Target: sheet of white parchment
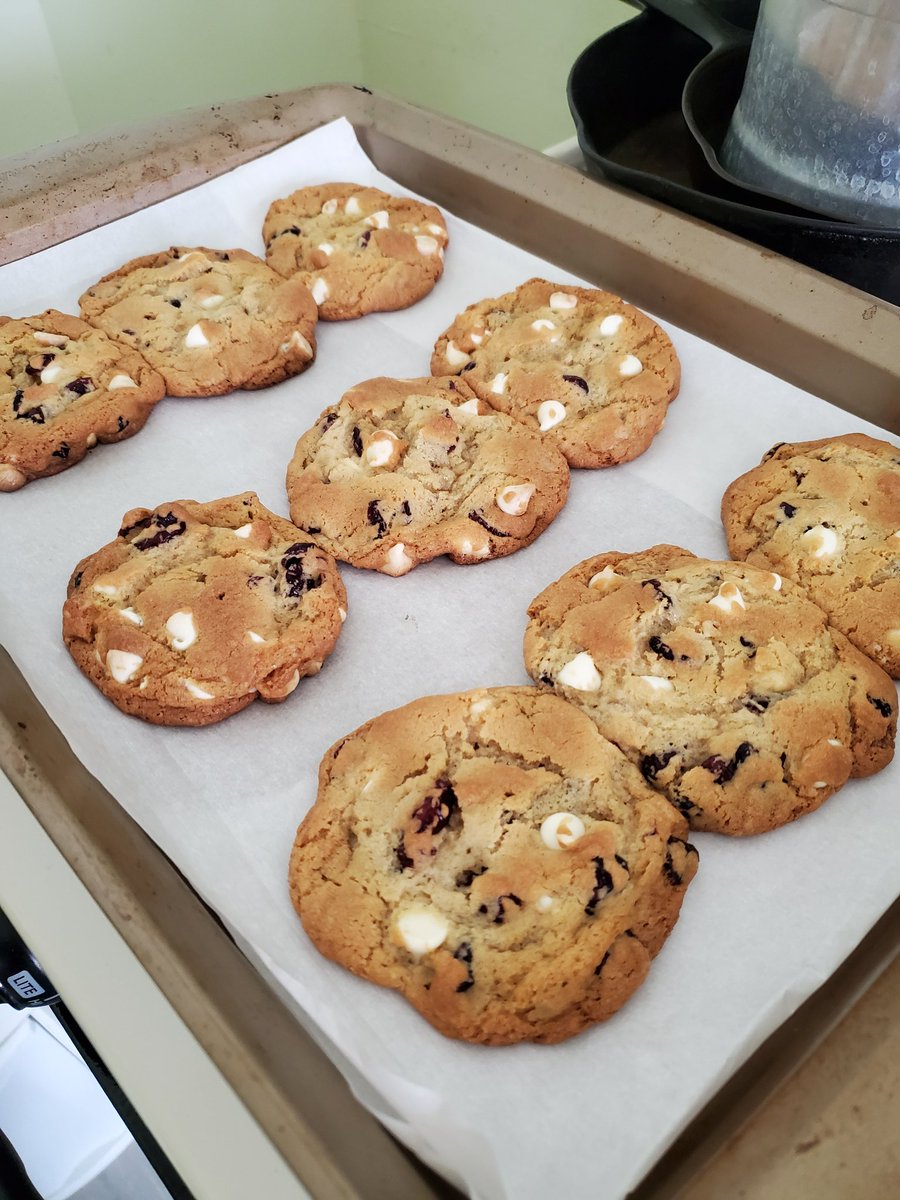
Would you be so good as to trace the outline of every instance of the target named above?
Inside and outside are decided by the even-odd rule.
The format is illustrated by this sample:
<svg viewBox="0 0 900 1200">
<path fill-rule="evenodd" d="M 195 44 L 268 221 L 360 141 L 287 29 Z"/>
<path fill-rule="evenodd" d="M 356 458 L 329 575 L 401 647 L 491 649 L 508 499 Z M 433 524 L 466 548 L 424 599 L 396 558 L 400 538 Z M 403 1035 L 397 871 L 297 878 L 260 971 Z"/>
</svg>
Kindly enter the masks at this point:
<svg viewBox="0 0 900 1200">
<path fill-rule="evenodd" d="M 499 294 L 535 274 L 574 283 L 572 276 L 450 215 L 446 274 L 431 295 L 408 311 L 319 326 L 319 358 L 307 374 L 265 391 L 205 400 L 165 399 L 141 434 L 117 447 L 100 448 L 73 469 L 0 498 L 0 638 L 80 758 L 174 861 L 344 1070 L 358 1094 L 418 1154 L 478 1197 L 614 1200 L 634 1186 L 681 1129 L 737 1067 L 839 964 L 898 894 L 898 766 L 869 781 L 850 784 L 819 811 L 786 828 L 745 841 L 697 835 L 701 864 L 678 925 L 641 990 L 615 1018 L 560 1046 L 487 1049 L 445 1041 L 400 999 L 321 959 L 308 941 L 289 903 L 285 872 L 296 826 L 315 798 L 317 761 L 332 742 L 374 715 L 423 695 L 526 681 L 521 650 L 527 603 L 541 588 L 590 553 L 672 542 L 711 557 L 727 557 L 717 511 L 723 489 L 776 441 L 809 439 L 856 430 L 881 431 L 676 328 L 669 328 L 683 365 L 683 386 L 663 431 L 643 458 L 614 470 L 574 473 L 568 505 L 533 546 L 506 559 L 466 568 L 438 560 L 400 579 L 344 568 L 350 614 L 334 656 L 282 706 L 255 705 L 218 726 L 194 731 L 151 727 L 118 712 L 77 672 L 58 635 L 67 579 L 76 561 L 114 537 L 125 510 L 179 498 L 210 499 L 253 488 L 274 511 L 287 515 L 283 477 L 297 437 L 352 384 L 375 375 L 427 375 L 431 345 L 457 312 L 476 299 Z M 305 184 L 348 179 L 399 191 L 364 156 L 348 123 L 338 121 L 201 187 L 0 270 L 0 312 L 19 317 L 53 306 L 76 313 L 80 291 L 129 258 L 177 243 L 262 251 L 260 228 L 269 201 Z"/>
</svg>

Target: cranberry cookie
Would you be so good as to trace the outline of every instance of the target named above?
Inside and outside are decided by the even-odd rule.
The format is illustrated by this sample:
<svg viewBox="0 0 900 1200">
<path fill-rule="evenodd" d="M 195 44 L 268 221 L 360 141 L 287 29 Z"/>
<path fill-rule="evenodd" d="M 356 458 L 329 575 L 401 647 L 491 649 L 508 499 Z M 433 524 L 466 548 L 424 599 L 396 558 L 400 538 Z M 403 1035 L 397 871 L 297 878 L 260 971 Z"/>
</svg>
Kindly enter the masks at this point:
<svg viewBox="0 0 900 1200">
<path fill-rule="evenodd" d="M 606 467 L 634 459 L 646 450 L 664 422 L 668 406 L 679 390 L 680 365 L 672 344 L 662 329 L 642 312 L 607 292 L 532 279 L 512 292 L 473 304 L 457 317 L 435 345 L 431 367 L 433 375 L 461 373 L 483 401 L 542 432 L 559 447 L 573 467 Z"/>
<path fill-rule="evenodd" d="M 458 563 L 473 563 L 510 554 L 532 542 L 551 522 L 565 503 L 569 482 L 568 465 L 558 450 L 516 421 L 483 405 L 462 380 L 430 377 L 410 380 L 376 378 L 355 386 L 300 439 L 288 470 L 287 484 L 292 520 L 340 560 L 397 576 L 444 553 Z"/>
<path fill-rule="evenodd" d="M 376 718 L 334 744 L 320 764 L 318 799 L 299 829 L 290 862 L 291 896 L 307 932 L 321 953 L 369 980 L 398 991 L 444 1035 L 484 1044 L 561 1041 L 612 1015 L 637 989 L 677 919 L 685 890 L 697 870 L 697 851 L 685 840 L 687 824 L 575 707 L 532 688 L 517 687 L 425 698 Z"/>
<path fill-rule="evenodd" d="M 430 292 L 443 272 L 443 254 L 448 238 L 443 217 L 438 208 L 410 198 L 394 197 L 378 189 L 351 184 L 335 183 L 303 188 L 269 206 L 263 229 L 267 263 L 284 276 L 297 276 L 310 287 L 323 320 L 343 320 L 370 313 L 407 308 Z"/>
<path fill-rule="evenodd" d="M 531 604 L 525 642 L 526 667 L 536 681 L 579 706 L 696 828 L 738 835 L 772 830 L 816 808 L 852 776 L 866 776 L 883 768 L 893 757 L 897 701 L 894 686 L 884 672 L 829 625 L 826 616 L 799 587 L 777 574 L 741 563 L 707 561 L 673 546 L 658 546 L 636 554 L 608 553 L 582 562 L 542 592 Z"/>
<path fill-rule="evenodd" d="M 73 316 L 51 309 L 37 316 L 20 319 L 0 318 L 0 491 L 12 491 L 37 478 L 58 473 L 83 459 L 90 448 L 99 443 L 118 442 L 137 434 L 166 390 L 163 380 L 138 353 L 112 341 L 105 334 Z"/>
<path fill-rule="evenodd" d="M 831 623 L 896 679 L 900 674 L 900 448 L 859 433 L 809 442 L 777 445 L 764 456 L 762 463 L 729 485 L 722 501 L 722 518 L 732 557 L 776 570 L 799 582 L 828 616 Z"/>
<path fill-rule="evenodd" d="M 243 709 L 257 697 L 273 703 L 285 699 L 303 677 L 317 673 L 334 646 L 346 614 L 346 594 L 333 559 L 314 543 L 298 540 L 297 528 L 266 510 L 252 492 L 204 504 L 183 501 L 127 512 L 116 540 L 80 562 L 72 575 L 63 612 L 63 636 L 70 653 L 84 674 L 122 711 L 156 724 L 201 726 L 214 723 Z"/>
<path fill-rule="evenodd" d="M 301 279 L 285 280 L 254 255 L 240 249 L 222 251 L 199 248 L 173 247 L 166 251 L 134 259 L 99 281 L 79 298 L 83 318 L 139 352 L 163 375 L 170 396 L 218 396 L 240 388 L 257 390 L 304 371 L 315 358 L 316 305 Z"/>
</svg>

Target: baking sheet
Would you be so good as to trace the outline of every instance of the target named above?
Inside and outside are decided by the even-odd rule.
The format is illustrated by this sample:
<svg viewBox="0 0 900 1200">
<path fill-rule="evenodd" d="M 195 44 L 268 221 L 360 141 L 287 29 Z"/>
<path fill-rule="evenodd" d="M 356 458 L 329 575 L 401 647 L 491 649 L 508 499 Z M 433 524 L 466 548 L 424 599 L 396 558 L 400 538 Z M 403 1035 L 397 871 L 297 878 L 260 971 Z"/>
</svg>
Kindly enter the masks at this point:
<svg viewBox="0 0 900 1200">
<path fill-rule="evenodd" d="M 314 799 L 317 761 L 331 742 L 373 715 L 427 693 L 527 681 L 520 656 L 526 605 L 535 593 L 579 559 L 606 549 L 636 550 L 658 541 L 675 541 L 701 554 L 725 556 L 717 512 L 722 489 L 775 442 L 874 428 L 668 325 L 682 361 L 685 381 L 663 432 L 642 459 L 611 471 L 575 473 L 568 504 L 553 526 L 530 548 L 498 562 L 463 568 L 440 560 L 398 580 L 344 568 L 351 611 L 337 650 L 324 669 L 278 708 L 258 704 L 211 730 L 161 730 L 123 717 L 82 679 L 59 640 L 60 611 L 74 562 L 114 536 L 125 510 L 187 496 L 205 500 L 253 487 L 267 506 L 286 515 L 283 475 L 295 441 L 324 407 L 363 377 L 426 374 L 433 340 L 463 306 L 541 273 L 564 282 L 574 278 L 450 216 L 446 275 L 431 295 L 406 312 L 319 327 L 319 358 L 308 374 L 268 390 L 209 400 L 165 400 L 137 438 L 97 452 L 73 470 L 0 498 L 0 638 L 81 759 L 165 850 L 347 1073 L 358 1095 L 422 1158 L 480 1197 L 619 1197 L 630 1189 L 742 1060 L 833 971 L 897 895 L 898 767 L 843 790 L 820 811 L 783 830 L 741 843 L 697 834 L 702 863 L 677 927 L 642 989 L 616 1018 L 561 1046 L 485 1049 L 446 1042 L 395 996 L 355 978 L 317 956 L 293 915 L 284 878 L 295 826 Z M 261 250 L 260 229 L 269 200 L 307 183 L 343 178 L 398 190 L 365 159 L 347 122 L 336 122 L 198 189 L 0 270 L 0 311 L 19 317 L 52 305 L 75 312 L 80 291 L 126 259 L 177 242 Z"/>
</svg>

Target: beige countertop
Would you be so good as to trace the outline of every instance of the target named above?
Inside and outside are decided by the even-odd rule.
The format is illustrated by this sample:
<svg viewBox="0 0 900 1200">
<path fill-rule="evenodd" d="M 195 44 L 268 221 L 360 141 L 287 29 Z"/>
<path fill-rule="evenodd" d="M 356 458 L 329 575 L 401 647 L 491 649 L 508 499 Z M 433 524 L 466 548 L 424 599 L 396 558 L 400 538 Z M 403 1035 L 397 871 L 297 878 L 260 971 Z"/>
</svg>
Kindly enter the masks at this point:
<svg viewBox="0 0 900 1200">
<path fill-rule="evenodd" d="M 801 1200 L 895 1200 L 900 1194 L 900 961 L 895 960 L 791 1078 L 773 1093 L 709 1164 L 677 1193 L 686 1200 Z M 65 143 L 0 163 L 0 259 L 14 259 L 65 238 L 199 182 L 283 142 L 291 135 L 276 96 L 261 104 L 255 119 L 232 124 L 226 114 L 212 114 L 208 128 L 198 130 L 197 114 L 183 114 L 95 143 Z M 114 1072 L 117 1064 L 99 1028 L 95 1034 L 100 1054 L 109 1054 Z M 75 167 L 87 154 L 92 167 L 82 175 Z M 60 965 L 48 961 L 47 970 L 60 972 Z M 32 930 L 40 953 L 41 934 Z"/>
</svg>

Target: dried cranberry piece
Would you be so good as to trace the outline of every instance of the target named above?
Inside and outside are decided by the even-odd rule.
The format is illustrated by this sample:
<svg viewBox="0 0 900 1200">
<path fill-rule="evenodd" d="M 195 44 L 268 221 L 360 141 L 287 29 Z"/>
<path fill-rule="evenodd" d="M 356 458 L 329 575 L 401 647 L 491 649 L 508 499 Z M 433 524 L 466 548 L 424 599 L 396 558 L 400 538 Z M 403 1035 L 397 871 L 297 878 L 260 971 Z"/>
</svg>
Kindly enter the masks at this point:
<svg viewBox="0 0 900 1200">
<path fill-rule="evenodd" d="M 437 787 L 441 789 L 437 795 L 429 795 L 413 813 L 412 817 L 419 821 L 418 833 L 430 829 L 433 836 L 447 827 L 453 815 L 459 808 L 458 799 L 449 780 L 441 779 L 437 781 Z"/>
<path fill-rule="evenodd" d="M 287 548 L 281 562 L 285 572 L 285 582 L 287 586 L 287 595 L 295 598 L 307 591 L 313 590 L 322 585 L 322 575 L 315 576 L 309 575 L 305 572 L 301 555 L 315 548 L 312 543 L 296 543 Z"/>
<path fill-rule="evenodd" d="M 654 636 L 649 639 L 649 644 L 650 648 L 657 656 L 670 661 L 674 660 L 674 654 L 670 647 L 666 644 L 657 636 Z"/>
<path fill-rule="evenodd" d="M 34 367 L 29 363 L 25 368 L 25 373 L 35 379 L 39 379 L 42 369 L 48 365 L 55 357 L 53 353 L 43 353 L 42 358 L 41 367 Z"/>
<path fill-rule="evenodd" d="M 662 588 L 660 581 L 657 579 L 649 579 L 642 581 L 642 587 L 648 586 L 652 587 L 658 599 L 662 602 L 665 609 L 670 609 L 673 603 L 672 599 Z"/>
<path fill-rule="evenodd" d="M 72 581 L 72 585 L 73 589 L 77 589 L 80 585 L 83 577 L 83 571 L 78 571 L 75 575 Z"/>
<path fill-rule="evenodd" d="M 57 450 L 52 451 L 52 456 L 58 457 L 64 460 L 68 458 L 70 451 L 70 447 L 66 442 L 62 442 Z"/>
<path fill-rule="evenodd" d="M 686 817 L 690 817 L 693 815 L 698 815 L 703 811 L 700 807 L 690 799 L 676 792 L 668 798 L 675 808 Z"/>
<path fill-rule="evenodd" d="M 685 855 L 692 853 L 697 854 L 696 848 L 690 843 L 671 835 L 667 842 L 666 856 L 662 868 L 664 876 L 673 886 L 680 886 L 683 881 L 683 875 L 675 869 L 672 857 L 671 846 L 676 845 L 683 847 Z"/>
<path fill-rule="evenodd" d="M 586 380 L 579 376 L 575 375 L 563 374 L 563 380 L 581 388 L 585 393 L 589 393 L 589 386 Z"/>
<path fill-rule="evenodd" d="M 653 782 L 658 774 L 666 767 L 669 762 L 676 754 L 676 750 L 672 749 L 658 755 L 654 754 L 644 756 L 641 761 L 640 766 L 641 773 L 648 782 Z"/>
<path fill-rule="evenodd" d="M 742 742 L 738 747 L 730 760 L 726 760 L 718 755 L 711 756 L 700 765 L 712 774 L 716 782 L 722 784 L 729 782 L 733 777 L 737 769 L 751 754 L 755 753 L 753 746 L 748 742 Z"/>
<path fill-rule="evenodd" d="M 167 302 L 172 306 L 177 308 L 181 308 L 181 300 L 174 298 L 169 298 Z"/>
<path fill-rule="evenodd" d="M 487 871 L 487 867 L 482 866 L 462 871 L 457 877 L 454 884 L 458 888 L 469 888 L 475 878 L 483 874 Z"/>
<path fill-rule="evenodd" d="M 68 391 L 77 396 L 82 396 L 96 389 L 92 379 L 83 375 L 66 385 Z"/>
<path fill-rule="evenodd" d="M 505 902 L 515 906 L 521 908 L 523 903 L 521 899 L 512 893 L 502 895 L 497 898 L 497 913 L 493 920 L 493 924 L 504 924 L 506 912 L 508 906 Z"/>
<path fill-rule="evenodd" d="M 883 717 L 888 718 L 892 715 L 893 709 L 892 705 L 887 701 L 877 697 L 867 694 L 867 699 Z"/>
<path fill-rule="evenodd" d="M 179 523 L 178 518 L 171 512 L 164 514 L 155 514 L 152 519 L 154 523 L 164 528 L 167 528 Z"/>
<path fill-rule="evenodd" d="M 28 420 L 35 424 L 41 425 L 45 424 L 45 414 L 43 408 L 39 406 L 35 406 L 23 411 L 16 412 L 16 419 Z"/>
<path fill-rule="evenodd" d="M 781 442 L 771 447 L 764 455 L 762 461 L 764 462 L 769 460 L 780 448 L 787 443 Z"/>
<path fill-rule="evenodd" d="M 539 678 L 539 682 L 551 687 L 555 686 L 554 681 L 550 675 L 546 674 L 542 674 Z"/>
<path fill-rule="evenodd" d="M 133 543 L 136 549 L 142 551 L 162 545 L 182 535 L 186 530 L 186 523 L 173 518 L 178 523 L 171 528 L 171 522 L 167 522 L 168 527 L 159 528 L 156 533 L 138 540 Z M 164 524 L 158 516 L 155 520 L 156 525 Z M 167 515 L 172 518 L 172 513 Z"/>
<path fill-rule="evenodd" d="M 120 528 L 118 533 L 118 537 L 125 538 L 134 531 L 147 528 L 152 523 L 152 517 L 148 517 L 141 519 L 129 526 Z"/>
<path fill-rule="evenodd" d="M 354 451 L 357 456 L 362 456 L 363 450 L 363 445 L 360 431 L 358 427 L 354 425 L 352 432 L 352 446 Z"/>
<path fill-rule="evenodd" d="M 806 473 L 798 470 L 792 470 L 792 473 L 795 479 L 798 488 L 806 476 Z"/>
<path fill-rule="evenodd" d="M 338 418 L 338 414 L 335 412 L 329 412 L 325 417 L 322 428 L 322 432 L 325 432 Z"/>
<path fill-rule="evenodd" d="M 21 389 L 17 389 L 12 403 L 13 412 L 18 414 L 24 395 L 24 391 Z"/>
<path fill-rule="evenodd" d="M 584 910 L 588 916 L 593 916 L 599 903 L 613 892 L 614 888 L 612 877 L 606 868 L 602 857 L 596 857 L 592 860 L 595 865 L 595 884 L 590 898 Z"/>
<path fill-rule="evenodd" d="M 358 240 L 358 245 L 361 249 L 366 247 L 371 237 L 371 230 L 365 230 L 360 236 Z"/>
<path fill-rule="evenodd" d="M 369 502 L 367 510 L 367 522 L 376 527 L 377 531 L 376 536 L 376 540 L 382 538 L 388 530 L 388 526 L 380 510 L 377 499 Z"/>
<path fill-rule="evenodd" d="M 622 869 L 629 873 L 629 867 L 627 861 L 623 857 L 618 854 L 615 854 L 615 860 Z"/>
<path fill-rule="evenodd" d="M 781 502 L 779 506 L 785 514 L 788 519 L 793 518 L 797 511 L 797 507 L 787 502 Z"/>
<path fill-rule="evenodd" d="M 610 956 L 612 950 L 608 950 L 604 953 L 603 957 L 598 965 L 594 970 L 595 976 L 599 976 Z"/>
<path fill-rule="evenodd" d="M 399 865 L 398 870 L 404 870 L 410 868 L 414 865 L 413 860 L 406 852 L 402 836 L 396 849 L 396 858 Z"/>
<path fill-rule="evenodd" d="M 129 426 L 130 422 L 127 418 L 126 420 L 122 415 L 119 415 L 117 421 L 117 428 L 118 432 L 122 432 Z"/>
<path fill-rule="evenodd" d="M 744 703 L 744 707 L 755 714 L 759 715 L 767 709 L 770 702 L 767 697 L 751 694 Z"/>
<path fill-rule="evenodd" d="M 411 509 L 409 501 L 404 501 L 401 506 L 401 510 L 406 517 L 411 517 Z"/>
<path fill-rule="evenodd" d="M 493 535 L 498 537 L 505 538 L 510 536 L 510 534 L 498 529 L 487 522 L 482 514 L 479 510 L 471 510 L 468 514 L 467 518 L 480 525 Z"/>
<path fill-rule="evenodd" d="M 477 364 L 473 361 L 464 366 L 459 373 L 461 374 L 473 369 Z"/>
<path fill-rule="evenodd" d="M 260 575 L 252 575 L 248 577 L 247 582 L 247 587 L 255 587 L 263 580 L 264 576 Z"/>
<path fill-rule="evenodd" d="M 456 992 L 461 993 L 470 989 L 474 984 L 474 976 L 472 967 L 473 957 L 473 952 L 470 943 L 466 942 L 462 942 L 453 954 L 453 958 L 466 966 L 467 972 L 467 978 L 457 986 Z"/>
</svg>

